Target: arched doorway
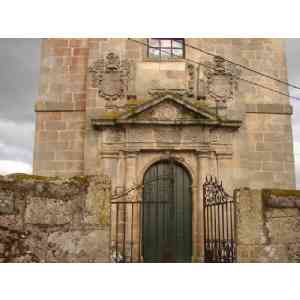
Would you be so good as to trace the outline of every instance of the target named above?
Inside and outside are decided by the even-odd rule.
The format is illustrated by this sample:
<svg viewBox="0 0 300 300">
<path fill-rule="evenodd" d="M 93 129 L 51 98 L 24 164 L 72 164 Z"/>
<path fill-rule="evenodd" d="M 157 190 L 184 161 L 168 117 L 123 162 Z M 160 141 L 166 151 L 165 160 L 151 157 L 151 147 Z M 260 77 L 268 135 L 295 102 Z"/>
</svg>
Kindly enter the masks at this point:
<svg viewBox="0 0 300 300">
<path fill-rule="evenodd" d="M 147 170 L 144 177 L 143 201 L 142 210 L 142 246 L 144 262 L 190 262 L 192 255 L 192 188 L 191 190 L 192 181 L 188 171 L 180 164 L 172 160 L 164 160 L 156 163 Z"/>
</svg>

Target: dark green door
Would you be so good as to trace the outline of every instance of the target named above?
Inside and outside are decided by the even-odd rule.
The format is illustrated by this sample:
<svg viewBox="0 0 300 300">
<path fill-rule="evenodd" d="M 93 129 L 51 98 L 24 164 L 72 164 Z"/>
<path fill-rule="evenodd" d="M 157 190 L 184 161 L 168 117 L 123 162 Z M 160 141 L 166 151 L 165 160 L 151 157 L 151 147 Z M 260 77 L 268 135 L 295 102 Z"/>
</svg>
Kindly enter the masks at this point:
<svg viewBox="0 0 300 300">
<path fill-rule="evenodd" d="M 143 253 L 144 262 L 191 262 L 192 250 L 192 216 L 191 179 L 186 169 L 177 163 L 169 161 L 162 161 L 151 166 L 147 171 L 144 177 L 143 204 L 142 215 L 143 233 L 142 237 Z"/>
</svg>

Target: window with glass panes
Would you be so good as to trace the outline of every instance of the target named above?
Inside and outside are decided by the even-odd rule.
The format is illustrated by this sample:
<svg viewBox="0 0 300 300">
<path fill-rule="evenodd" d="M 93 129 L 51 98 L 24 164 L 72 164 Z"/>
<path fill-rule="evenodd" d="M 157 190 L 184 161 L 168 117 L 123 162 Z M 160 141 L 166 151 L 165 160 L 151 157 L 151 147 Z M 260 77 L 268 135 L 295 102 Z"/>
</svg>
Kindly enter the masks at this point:
<svg viewBox="0 0 300 300">
<path fill-rule="evenodd" d="M 180 39 L 158 38 L 154 38 L 152 39 L 148 39 L 148 57 L 151 58 L 159 58 L 163 59 L 174 58 L 184 58 L 184 39 Z"/>
</svg>

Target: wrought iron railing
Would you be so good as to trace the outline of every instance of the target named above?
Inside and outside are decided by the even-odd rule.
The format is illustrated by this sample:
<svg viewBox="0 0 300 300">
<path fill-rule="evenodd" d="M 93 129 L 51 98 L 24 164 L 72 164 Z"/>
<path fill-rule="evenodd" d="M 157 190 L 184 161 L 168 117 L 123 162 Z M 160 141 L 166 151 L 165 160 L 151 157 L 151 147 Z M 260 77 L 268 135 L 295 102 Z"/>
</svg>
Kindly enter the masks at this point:
<svg viewBox="0 0 300 300">
<path fill-rule="evenodd" d="M 235 216 L 236 212 L 235 205 L 235 200 L 233 197 L 226 193 L 223 187 L 222 182 L 218 182 L 217 178 L 207 177 L 203 186 L 204 225 L 204 256 L 205 262 L 216 262 L 223 263 L 236 261 L 236 239 L 235 241 L 236 232 L 235 223 L 236 225 Z"/>
</svg>

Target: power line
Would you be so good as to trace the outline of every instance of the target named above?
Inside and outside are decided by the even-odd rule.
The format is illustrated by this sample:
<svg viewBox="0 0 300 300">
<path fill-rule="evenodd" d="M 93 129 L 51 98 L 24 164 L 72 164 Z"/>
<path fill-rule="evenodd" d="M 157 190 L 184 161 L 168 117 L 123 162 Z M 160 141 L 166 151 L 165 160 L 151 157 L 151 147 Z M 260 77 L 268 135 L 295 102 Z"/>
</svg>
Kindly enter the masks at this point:
<svg viewBox="0 0 300 300">
<path fill-rule="evenodd" d="M 277 90 L 249 80 L 238 76 L 236 75 L 232 75 L 233 77 L 237 79 L 245 82 L 273 92 L 296 100 L 300 100 L 300 97 L 291 96 L 288 94 Z M 216 71 L 216 68 L 207 65 L 207 64 L 196 61 L 192 59 L 187 58 L 183 58 L 178 55 L 174 55 L 174 56 L 185 60 L 202 66 L 205 68 L 210 69 Z M 130 38 L 127 39 L 134 42 L 145 46 L 148 47 L 148 44 L 144 43 L 145 42 L 140 41 Z M 170 53 L 161 49 L 161 53 L 162 52 L 169 54 Z"/>
<path fill-rule="evenodd" d="M 185 41 L 184 45 L 188 47 L 203 53 L 209 56 L 218 57 L 222 57 L 223 60 L 232 64 L 240 67 L 247 70 L 269 79 L 271 79 L 280 83 L 296 89 L 300 90 L 300 87 L 283 80 L 277 78 L 248 67 L 239 63 L 237 63 L 223 56 L 217 55 L 213 53 L 207 51 L 195 46 L 188 44 Z"/>
</svg>

